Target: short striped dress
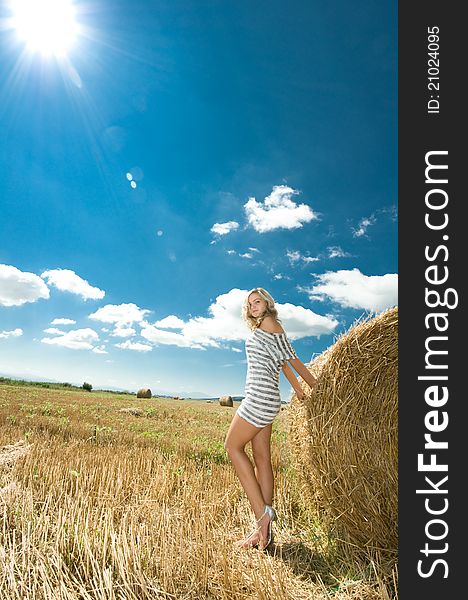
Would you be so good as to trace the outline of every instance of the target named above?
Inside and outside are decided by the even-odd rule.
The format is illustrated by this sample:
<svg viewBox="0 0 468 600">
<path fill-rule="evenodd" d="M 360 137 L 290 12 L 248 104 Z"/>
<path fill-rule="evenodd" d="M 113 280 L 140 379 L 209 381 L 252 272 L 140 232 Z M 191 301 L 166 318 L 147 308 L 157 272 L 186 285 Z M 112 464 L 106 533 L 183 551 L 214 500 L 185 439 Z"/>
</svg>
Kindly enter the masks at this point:
<svg viewBox="0 0 468 600">
<path fill-rule="evenodd" d="M 237 414 L 251 424 L 259 428 L 263 428 L 273 422 L 280 409 L 281 403 L 279 387 L 280 372 L 283 364 L 290 359 L 298 358 L 285 333 L 270 333 L 257 327 L 245 342 L 247 361 L 247 372 L 245 390 L 245 396 L 237 410 Z"/>
</svg>

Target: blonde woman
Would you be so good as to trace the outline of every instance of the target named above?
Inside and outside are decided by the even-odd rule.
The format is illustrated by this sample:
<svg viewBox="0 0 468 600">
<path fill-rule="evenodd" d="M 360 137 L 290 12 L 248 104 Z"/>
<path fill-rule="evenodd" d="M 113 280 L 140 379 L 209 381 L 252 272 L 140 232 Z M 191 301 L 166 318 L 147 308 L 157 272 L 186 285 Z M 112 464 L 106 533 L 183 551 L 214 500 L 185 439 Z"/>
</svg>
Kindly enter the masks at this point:
<svg viewBox="0 0 468 600">
<path fill-rule="evenodd" d="M 247 496 L 256 519 L 256 527 L 246 538 L 236 543 L 243 548 L 256 547 L 262 550 L 266 549 L 272 542 L 272 523 L 276 518 L 276 512 L 272 506 L 274 484 L 270 445 L 272 422 L 280 410 L 279 378 L 281 369 L 291 384 L 297 396 L 302 398 L 304 393 L 296 376 L 289 365 L 289 363 L 311 388 L 316 384 L 315 379 L 304 365 L 297 357 L 280 323 L 274 301 L 270 294 L 262 288 L 255 288 L 248 293 L 243 306 L 243 317 L 252 333 L 246 341 L 247 369 L 245 396 L 232 420 L 225 442 L 225 447 Z M 245 449 L 247 442 L 251 442 L 254 466 L 246 454 Z"/>
</svg>

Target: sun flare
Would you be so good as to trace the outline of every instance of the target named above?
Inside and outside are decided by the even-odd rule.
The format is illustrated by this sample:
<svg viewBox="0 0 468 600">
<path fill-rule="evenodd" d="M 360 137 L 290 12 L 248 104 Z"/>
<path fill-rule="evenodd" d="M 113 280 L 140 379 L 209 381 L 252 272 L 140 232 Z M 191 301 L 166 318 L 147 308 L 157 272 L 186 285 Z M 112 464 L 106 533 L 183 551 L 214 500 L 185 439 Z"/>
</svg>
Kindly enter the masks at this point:
<svg viewBox="0 0 468 600">
<path fill-rule="evenodd" d="M 12 0 L 11 4 L 12 14 L 12 24 L 18 36 L 27 46 L 30 51 L 40 53 L 45 56 L 65 56 L 73 44 L 77 34 L 77 24 L 75 20 L 75 12 L 72 0 Z"/>
</svg>

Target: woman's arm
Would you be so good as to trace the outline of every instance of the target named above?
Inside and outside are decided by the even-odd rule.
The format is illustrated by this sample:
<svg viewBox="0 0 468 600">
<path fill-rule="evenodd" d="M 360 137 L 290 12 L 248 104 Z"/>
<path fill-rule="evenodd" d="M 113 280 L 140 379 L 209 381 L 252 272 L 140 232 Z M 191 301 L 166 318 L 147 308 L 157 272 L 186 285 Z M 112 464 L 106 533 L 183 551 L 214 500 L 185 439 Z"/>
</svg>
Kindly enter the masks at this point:
<svg viewBox="0 0 468 600">
<path fill-rule="evenodd" d="M 297 358 L 291 358 L 289 362 L 301 378 L 312 388 L 316 385 L 316 379 L 303 363 Z"/>
<path fill-rule="evenodd" d="M 293 388 L 298 398 L 302 399 L 304 395 L 304 392 L 297 378 L 292 370 L 289 366 L 287 362 L 285 362 L 282 367 L 283 372 Z"/>
</svg>

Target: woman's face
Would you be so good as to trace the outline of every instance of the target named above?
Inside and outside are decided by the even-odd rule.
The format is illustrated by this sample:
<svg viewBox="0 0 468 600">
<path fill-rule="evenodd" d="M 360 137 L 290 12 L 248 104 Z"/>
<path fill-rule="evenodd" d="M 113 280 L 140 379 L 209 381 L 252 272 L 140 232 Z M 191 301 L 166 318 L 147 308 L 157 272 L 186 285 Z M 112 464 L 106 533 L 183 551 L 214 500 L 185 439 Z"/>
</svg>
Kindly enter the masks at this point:
<svg viewBox="0 0 468 600">
<path fill-rule="evenodd" d="M 267 307 L 267 302 L 261 298 L 257 292 L 253 292 L 249 297 L 248 301 L 249 303 L 249 310 L 251 315 L 255 318 L 262 316 L 265 311 Z"/>
</svg>

